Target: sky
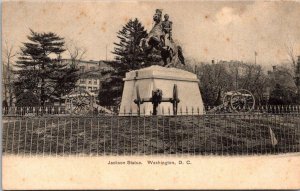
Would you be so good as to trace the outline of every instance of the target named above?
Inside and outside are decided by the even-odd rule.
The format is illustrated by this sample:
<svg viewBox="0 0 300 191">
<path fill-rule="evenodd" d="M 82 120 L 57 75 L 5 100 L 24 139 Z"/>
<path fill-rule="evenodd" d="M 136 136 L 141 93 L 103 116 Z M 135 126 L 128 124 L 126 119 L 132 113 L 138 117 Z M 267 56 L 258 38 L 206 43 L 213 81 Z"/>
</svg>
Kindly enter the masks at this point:
<svg viewBox="0 0 300 191">
<path fill-rule="evenodd" d="M 283 63 L 288 59 L 286 45 L 294 47 L 295 54 L 300 55 L 300 2 L 292 1 L 216 1 L 212 2 L 204 1 L 126 1 L 119 2 L 111 1 L 27 1 L 5 1 L 2 5 L 2 40 L 14 45 L 17 49 L 25 42 L 30 28 L 37 32 L 53 32 L 63 37 L 68 41 L 75 41 L 78 46 L 86 48 L 87 52 L 84 58 L 88 60 L 99 60 L 106 59 L 106 46 L 107 48 L 107 57 L 110 61 L 114 56 L 111 52 L 114 48 L 113 42 L 117 42 L 116 33 L 131 19 L 138 18 L 149 32 L 153 25 L 152 17 L 156 8 L 163 9 L 163 14 L 167 13 L 173 23 L 173 38 L 181 44 L 185 57 L 195 59 L 199 61 L 224 60 L 239 60 L 247 62 L 254 62 L 254 52 L 257 51 L 257 63 L 268 66 Z"/>
</svg>

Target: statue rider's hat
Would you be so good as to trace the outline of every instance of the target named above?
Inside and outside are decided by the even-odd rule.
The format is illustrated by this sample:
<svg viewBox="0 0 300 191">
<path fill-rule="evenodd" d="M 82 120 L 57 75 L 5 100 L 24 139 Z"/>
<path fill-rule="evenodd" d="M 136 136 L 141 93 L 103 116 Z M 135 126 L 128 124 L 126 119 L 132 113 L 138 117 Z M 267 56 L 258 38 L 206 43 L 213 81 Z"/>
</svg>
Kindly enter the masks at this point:
<svg viewBox="0 0 300 191">
<path fill-rule="evenodd" d="M 162 9 L 156 9 L 156 14 L 158 14 L 162 15 Z"/>
</svg>

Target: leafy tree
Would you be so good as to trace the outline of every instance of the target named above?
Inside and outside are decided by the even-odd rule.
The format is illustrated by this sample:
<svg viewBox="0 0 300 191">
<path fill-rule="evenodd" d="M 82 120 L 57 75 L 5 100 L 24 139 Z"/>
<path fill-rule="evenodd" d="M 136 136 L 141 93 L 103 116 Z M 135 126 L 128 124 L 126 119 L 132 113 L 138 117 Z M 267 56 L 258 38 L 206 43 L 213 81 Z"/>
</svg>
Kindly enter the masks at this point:
<svg viewBox="0 0 300 191">
<path fill-rule="evenodd" d="M 248 63 L 244 63 L 239 61 L 221 61 L 211 64 L 207 63 L 203 63 L 199 64 L 195 63 L 197 70 L 196 72 L 200 81 L 200 87 L 204 104 L 212 106 L 221 105 L 223 97 L 226 92 L 235 90 L 240 89 L 246 89 L 250 91 L 254 96 L 257 104 L 261 104 L 265 100 L 264 96 L 267 90 L 267 77 L 264 72 L 261 66 Z"/>
<path fill-rule="evenodd" d="M 298 104 L 299 102 L 299 96 L 297 96 L 297 87 L 294 80 L 293 75 L 291 75 L 289 68 L 285 66 L 281 66 L 279 65 L 274 68 L 272 72 L 269 72 L 269 77 L 268 81 L 270 89 L 270 93 L 269 104 L 280 104 L 278 105 L 285 104 Z"/>
<path fill-rule="evenodd" d="M 269 104 L 274 105 L 282 105 L 291 104 L 295 103 L 295 101 L 297 97 L 296 93 L 290 89 L 279 84 L 276 84 L 273 90 L 271 91 L 270 95 Z"/>
<path fill-rule="evenodd" d="M 17 100 L 16 101 L 16 106 L 20 107 L 25 106 L 31 107 L 35 107 L 40 105 L 40 101 L 36 95 L 36 94 L 32 92 L 27 90 L 28 91 L 25 91 L 21 94 L 19 95 Z"/>
<path fill-rule="evenodd" d="M 229 68 L 228 72 L 232 79 L 232 83 L 234 88 L 231 90 L 238 89 L 244 89 L 248 90 L 254 95 L 256 102 L 256 104 L 262 104 L 266 102 L 265 93 L 267 93 L 268 84 L 267 83 L 268 80 L 266 75 L 264 71 L 263 70 L 261 65 L 259 65 L 237 61 L 233 61 L 233 62 L 226 63 L 226 62 L 223 64 L 227 64 Z"/>
<path fill-rule="evenodd" d="M 67 67 L 67 64 L 62 64 L 60 54 L 64 52 L 64 39 L 60 37 L 56 34 L 51 32 L 47 33 L 37 33 L 30 29 L 30 35 L 27 37 L 30 42 L 24 42 L 21 48 L 21 52 L 16 65 L 17 68 L 16 73 L 18 76 L 15 85 L 17 99 L 23 97 L 21 96 L 25 91 L 29 91 L 35 94 L 39 99 L 40 104 L 44 106 L 47 101 L 51 101 L 59 99 L 63 95 L 65 95 L 73 89 L 77 80 L 77 76 L 75 67 Z"/>
<path fill-rule="evenodd" d="M 222 94 L 232 88 L 232 79 L 231 77 L 226 70 L 225 66 L 221 64 L 201 64 L 198 68 L 198 72 L 197 72 L 200 82 L 200 89 L 202 94 L 202 98 L 205 104 L 210 106 L 214 106 L 222 104 L 221 103 Z"/>
</svg>

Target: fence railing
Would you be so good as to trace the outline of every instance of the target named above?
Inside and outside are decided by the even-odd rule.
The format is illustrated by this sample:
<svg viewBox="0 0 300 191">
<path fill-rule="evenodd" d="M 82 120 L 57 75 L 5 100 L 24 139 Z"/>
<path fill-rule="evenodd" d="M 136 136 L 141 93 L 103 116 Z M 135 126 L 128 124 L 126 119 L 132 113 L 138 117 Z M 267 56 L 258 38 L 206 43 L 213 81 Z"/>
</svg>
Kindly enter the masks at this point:
<svg viewBox="0 0 300 191">
<path fill-rule="evenodd" d="M 112 106 L 108 106 L 104 107 L 102 106 L 97 108 L 89 109 L 86 108 L 81 110 L 74 108 L 71 110 L 70 108 L 63 106 L 48 106 L 46 107 L 3 107 L 2 110 L 2 115 L 5 116 L 32 116 L 53 115 L 80 115 L 84 114 L 89 115 L 95 115 L 110 114 L 114 114 L 118 113 L 118 107 Z M 88 110 L 90 109 L 91 111 Z M 106 112 L 109 111 L 111 112 Z"/>
<path fill-rule="evenodd" d="M 3 137 L 2 141 L 4 155 L 11 154 L 26 156 L 49 155 L 53 156 L 86 155 L 94 156 L 101 155 L 247 155 L 272 154 L 296 152 L 300 152 L 300 113 L 273 114 L 222 114 L 204 115 L 160 116 L 99 116 L 95 117 L 74 116 L 64 117 L 54 116 L 32 117 L 3 117 Z"/>
<path fill-rule="evenodd" d="M 74 109 L 75 110 L 71 111 L 64 106 L 50 106 L 46 107 L 2 107 L 2 116 L 33 116 L 56 115 L 85 115 L 89 116 L 110 115 L 115 115 L 119 114 L 130 115 L 137 115 L 137 108 L 123 108 L 121 111 L 119 107 L 113 106 L 100 106 L 96 108 L 91 109 L 91 111 L 82 110 L 82 111 Z M 300 105 L 265 105 L 261 106 L 256 106 L 250 113 L 270 113 L 274 114 L 287 113 L 300 113 Z M 228 110 L 224 111 L 218 111 L 210 112 L 215 107 L 211 106 L 205 106 L 204 108 L 184 107 L 185 108 L 179 107 L 178 110 L 177 115 L 195 115 L 200 114 L 202 109 L 207 113 L 236 113 L 233 111 Z M 158 113 L 161 115 L 171 115 L 171 108 L 158 107 Z M 144 115 L 145 112 L 143 108 L 141 108 L 141 115 Z"/>
<path fill-rule="evenodd" d="M 271 113 L 275 114 L 280 113 L 300 113 L 300 105 L 257 105 L 249 112 L 254 113 Z M 234 111 L 230 111 L 230 108 L 225 108 L 228 110 L 222 111 L 218 111 L 220 110 L 213 111 L 219 113 L 226 112 L 230 112 L 234 113 Z M 213 110 L 214 106 L 205 106 L 205 110 L 208 111 L 209 111 Z"/>
</svg>

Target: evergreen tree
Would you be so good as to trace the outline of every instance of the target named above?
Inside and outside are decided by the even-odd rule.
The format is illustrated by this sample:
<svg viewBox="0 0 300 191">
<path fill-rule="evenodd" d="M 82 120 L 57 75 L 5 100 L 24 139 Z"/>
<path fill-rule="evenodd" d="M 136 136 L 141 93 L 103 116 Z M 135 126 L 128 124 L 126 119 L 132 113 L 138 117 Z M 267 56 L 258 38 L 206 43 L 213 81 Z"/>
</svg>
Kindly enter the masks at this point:
<svg viewBox="0 0 300 191">
<path fill-rule="evenodd" d="M 69 67 L 68 64 L 62 64 L 60 60 L 60 59 L 53 63 L 53 70 L 52 74 L 49 78 L 49 82 L 51 82 L 51 89 L 50 96 L 51 94 L 50 100 L 55 100 L 59 99 L 60 104 L 61 102 L 61 97 L 68 94 L 75 88 L 77 80 L 79 80 L 79 77 L 78 70 L 75 65 L 75 63 L 72 63 Z"/>
<path fill-rule="evenodd" d="M 17 68 L 16 73 L 18 77 L 15 83 L 15 86 L 17 98 L 26 91 L 32 91 L 39 99 L 40 104 L 44 106 L 47 101 L 51 101 L 59 99 L 63 95 L 65 95 L 71 91 L 75 87 L 75 83 L 77 80 L 77 70 L 73 67 L 67 67 L 67 64 L 62 64 L 60 54 L 64 52 L 64 39 L 51 32 L 47 33 L 38 33 L 30 30 L 31 34 L 27 37 L 30 42 L 25 42 L 21 48 L 21 54 L 17 62 Z"/>
<path fill-rule="evenodd" d="M 100 105 L 117 105 L 120 103 L 124 84 L 122 79 L 125 77 L 125 73 L 129 71 L 138 69 L 152 65 L 161 61 L 161 57 L 158 51 L 153 50 L 152 54 L 147 55 L 140 49 L 139 45 L 142 38 L 146 38 L 148 34 L 140 22 L 136 19 L 132 20 L 132 18 L 117 34 L 117 38 L 121 41 L 117 43 L 114 43 L 116 47 L 112 53 L 116 55 L 114 61 L 106 63 L 113 68 L 111 71 L 105 71 L 102 73 L 103 77 L 99 94 Z"/>
<path fill-rule="evenodd" d="M 121 98 L 124 84 L 123 79 L 125 75 L 126 70 L 118 63 L 114 61 L 110 61 L 112 62 L 106 62 L 107 64 L 111 66 L 112 70 L 108 71 L 103 71 L 101 72 L 102 78 L 101 86 L 98 97 L 100 102 L 100 105 L 106 106 L 119 105 L 121 101 Z"/>
<path fill-rule="evenodd" d="M 141 39 L 147 37 L 147 32 L 142 25 L 138 20 L 139 19 L 133 19 L 135 20 L 130 19 L 128 23 L 118 32 L 117 31 L 117 36 L 120 41 L 119 43 L 114 43 L 115 47 L 114 51 L 112 53 L 116 55 L 115 59 L 120 63 L 127 69 L 138 69 L 142 66 L 141 65 L 145 60 L 145 54 L 140 50 L 139 46 Z"/>
</svg>

